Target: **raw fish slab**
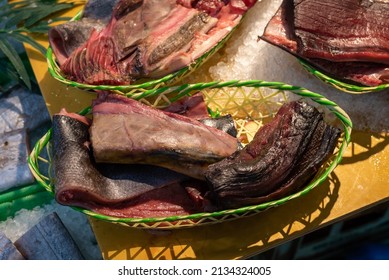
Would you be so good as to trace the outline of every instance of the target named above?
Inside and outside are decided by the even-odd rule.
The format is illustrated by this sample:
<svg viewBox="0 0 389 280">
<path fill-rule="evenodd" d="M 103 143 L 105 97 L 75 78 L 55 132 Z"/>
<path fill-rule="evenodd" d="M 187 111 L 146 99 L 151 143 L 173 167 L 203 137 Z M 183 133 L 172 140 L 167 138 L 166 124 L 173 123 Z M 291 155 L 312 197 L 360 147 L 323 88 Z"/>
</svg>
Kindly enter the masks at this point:
<svg viewBox="0 0 389 280">
<path fill-rule="evenodd" d="M 285 0 L 275 14 L 268 23 L 263 34 L 260 38 L 293 54 L 307 61 L 322 71 L 341 80 L 357 83 L 368 86 L 379 86 L 389 81 L 389 52 L 388 35 L 389 25 L 386 15 L 389 10 L 388 3 L 377 1 L 336 1 L 332 0 L 320 1 L 311 0 L 299 1 Z M 322 12 L 325 7 L 325 13 Z"/>
<path fill-rule="evenodd" d="M 312 58 L 312 57 L 335 61 L 368 61 L 389 64 L 389 22 L 388 18 L 389 10 L 389 4 L 387 1 L 367 0 L 327 0 L 323 1 L 309 0 L 295 1 L 294 29 L 299 43 L 298 51 L 300 55 Z"/>
<path fill-rule="evenodd" d="M 340 130 L 327 124 L 323 119 L 323 115 L 314 107 L 304 102 L 290 102 L 281 107 L 272 121 L 260 128 L 253 139 L 244 149 L 221 161 L 211 165 L 207 170 L 206 177 L 209 182 L 214 195 L 219 205 L 224 208 L 235 208 L 262 203 L 281 198 L 296 192 L 309 182 L 319 169 L 322 164 L 332 155 L 340 134 Z"/>
<path fill-rule="evenodd" d="M 197 179 L 204 179 L 204 171 L 208 165 L 230 155 L 238 149 L 238 141 L 228 134 L 217 129 L 208 126 L 196 120 L 177 114 L 154 109 L 137 101 L 119 96 L 111 95 L 102 95 L 94 102 L 93 111 L 93 122 L 90 130 L 94 156 L 97 162 L 130 163 L 150 164 L 164 167 L 179 172 Z"/>
<path fill-rule="evenodd" d="M 96 163 L 86 144 L 89 140 L 88 126 L 78 120 L 66 115 L 55 115 L 53 119 L 53 158 L 55 177 L 55 188 L 56 200 L 63 205 L 84 207 L 101 214 L 118 217 L 147 217 L 147 215 L 158 216 L 183 215 L 204 210 L 201 201 L 201 190 L 203 182 L 197 181 L 167 169 L 161 167 L 145 165 L 107 164 Z M 194 190 L 199 195 L 199 199 L 193 199 L 190 190 Z"/>
</svg>

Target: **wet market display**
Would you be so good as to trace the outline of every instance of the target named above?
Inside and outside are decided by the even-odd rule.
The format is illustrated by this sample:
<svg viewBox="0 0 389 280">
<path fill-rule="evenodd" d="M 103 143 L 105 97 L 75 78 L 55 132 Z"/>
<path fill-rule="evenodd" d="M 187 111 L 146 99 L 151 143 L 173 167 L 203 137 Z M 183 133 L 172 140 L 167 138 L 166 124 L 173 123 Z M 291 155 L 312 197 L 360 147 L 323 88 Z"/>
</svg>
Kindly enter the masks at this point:
<svg viewBox="0 0 389 280">
<path fill-rule="evenodd" d="M 219 222 L 253 214 L 307 193 L 314 187 L 320 184 L 336 166 L 348 144 L 352 125 L 348 115 L 333 102 L 304 88 L 262 81 L 246 81 L 166 87 L 156 90 L 160 94 L 165 94 L 175 101 L 153 108 L 138 101 L 111 93 L 101 92 L 90 108 L 81 114 L 69 113 L 64 110 L 53 117 L 53 128 L 37 144 L 30 159 L 30 163 L 38 178 L 48 191 L 52 192 L 60 203 L 71 206 L 91 216 L 136 227 L 161 228 L 175 228 Z M 50 156 L 50 166 L 39 167 L 39 159 L 46 147 Z M 184 104 L 193 104 L 191 98 L 197 98 L 194 106 Z M 208 117 L 204 118 L 205 112 L 209 112 Z"/>
<path fill-rule="evenodd" d="M 156 85 L 173 83 L 189 73 L 200 65 L 217 50 L 221 47 L 241 21 L 245 13 L 255 4 L 257 0 L 233 1 L 210 0 L 203 1 L 163 0 L 164 1 L 146 0 L 139 1 L 115 0 L 107 1 L 89 0 L 86 5 L 84 10 L 79 19 L 52 28 L 49 32 L 50 47 L 48 54 L 49 68 L 54 77 L 67 84 L 81 88 L 113 90 L 125 92 L 133 88 L 149 88 Z"/>
</svg>

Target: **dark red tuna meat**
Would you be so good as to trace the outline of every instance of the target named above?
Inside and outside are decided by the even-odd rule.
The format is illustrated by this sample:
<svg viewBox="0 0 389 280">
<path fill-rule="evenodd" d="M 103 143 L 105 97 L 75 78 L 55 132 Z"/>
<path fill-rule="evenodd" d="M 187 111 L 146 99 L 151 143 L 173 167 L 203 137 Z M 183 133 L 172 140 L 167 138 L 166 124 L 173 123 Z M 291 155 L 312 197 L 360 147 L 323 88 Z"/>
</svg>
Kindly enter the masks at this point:
<svg viewBox="0 0 389 280">
<path fill-rule="evenodd" d="M 318 1 L 314 0 L 284 0 L 280 8 L 268 24 L 261 38 L 270 43 L 280 47 L 305 60 L 327 73 L 342 79 L 347 79 L 362 84 L 372 86 L 388 82 L 389 66 L 389 5 L 388 1 L 349 0 L 345 1 L 333 0 Z"/>
</svg>

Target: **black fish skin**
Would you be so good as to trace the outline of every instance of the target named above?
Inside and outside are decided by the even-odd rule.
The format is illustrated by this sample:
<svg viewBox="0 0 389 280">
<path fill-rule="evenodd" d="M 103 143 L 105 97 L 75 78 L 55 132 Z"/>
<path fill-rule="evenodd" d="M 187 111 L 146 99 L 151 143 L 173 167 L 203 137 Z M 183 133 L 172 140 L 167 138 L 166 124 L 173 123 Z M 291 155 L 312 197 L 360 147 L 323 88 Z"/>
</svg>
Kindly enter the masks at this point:
<svg viewBox="0 0 389 280">
<path fill-rule="evenodd" d="M 234 137 L 237 137 L 238 132 L 237 131 L 234 121 L 231 115 L 229 114 L 224 116 L 213 118 L 202 119 L 199 121 L 208 126 L 214 127 L 220 130 L 225 132 Z"/>
<path fill-rule="evenodd" d="M 94 163 L 90 150 L 88 146 L 89 140 L 88 126 L 81 122 L 70 117 L 61 115 L 53 115 L 53 158 L 54 172 L 56 180 L 55 184 L 56 198 L 59 203 L 69 205 L 84 206 L 87 202 L 106 204 L 116 203 L 130 199 L 152 190 L 174 183 L 186 180 L 186 176 L 158 167 L 132 165 L 130 169 L 120 165 L 109 164 L 99 165 Z"/>
<path fill-rule="evenodd" d="M 313 107 L 303 102 L 291 102 L 280 109 L 273 121 L 260 129 L 254 138 L 244 149 L 217 163 L 210 165 L 206 173 L 206 177 L 211 189 L 211 195 L 222 209 L 227 208 L 235 208 L 264 202 L 272 199 L 279 198 L 296 191 L 315 175 L 318 169 L 333 151 L 340 133 L 339 129 L 329 126 L 324 122 L 322 114 Z"/>
</svg>

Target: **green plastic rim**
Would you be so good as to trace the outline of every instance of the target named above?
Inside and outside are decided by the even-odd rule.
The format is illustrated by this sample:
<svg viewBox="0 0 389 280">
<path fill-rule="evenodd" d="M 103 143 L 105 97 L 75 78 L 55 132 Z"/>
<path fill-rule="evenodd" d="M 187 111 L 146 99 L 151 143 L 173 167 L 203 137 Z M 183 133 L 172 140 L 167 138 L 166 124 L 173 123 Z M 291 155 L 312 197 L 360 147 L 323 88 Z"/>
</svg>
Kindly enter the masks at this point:
<svg viewBox="0 0 389 280">
<path fill-rule="evenodd" d="M 171 86 L 177 83 L 197 69 L 202 65 L 225 44 L 242 21 L 244 17 L 243 16 L 236 26 L 230 30 L 228 34 L 213 47 L 189 65 L 177 71 L 157 79 L 142 79 L 130 85 L 92 85 L 73 81 L 66 78 L 62 73 L 58 64 L 57 64 L 55 56 L 51 47 L 49 46 L 46 53 L 46 57 L 48 65 L 48 70 L 52 77 L 66 85 L 89 91 L 110 91 L 119 94 L 123 94 L 128 96 L 132 93 L 140 90 L 153 89 L 165 86 Z M 71 19 L 71 21 L 79 20 L 83 12 L 79 11 L 76 16 Z"/>
<path fill-rule="evenodd" d="M 323 182 L 339 163 L 345 150 L 350 142 L 350 136 L 352 129 L 352 122 L 348 115 L 334 102 L 327 99 L 321 95 L 301 87 L 289 85 L 279 82 L 270 82 L 258 80 L 240 81 L 217 82 L 190 84 L 172 87 L 165 87 L 136 94 L 137 99 L 145 102 L 144 96 L 165 96 L 158 101 L 165 102 L 172 102 L 184 96 L 190 95 L 199 91 L 203 92 L 209 105 L 214 100 L 217 107 L 218 101 L 223 99 L 225 95 L 235 104 L 242 93 L 246 94 L 245 98 L 273 111 L 273 113 L 261 115 L 265 117 L 274 116 L 275 110 L 284 103 L 297 98 L 303 98 L 315 105 L 321 110 L 327 111 L 342 129 L 341 137 L 333 155 L 321 168 L 315 178 L 300 191 L 292 195 L 287 196 L 280 199 L 256 205 L 248 206 L 237 209 L 231 209 L 208 213 L 198 213 L 189 215 L 151 218 L 119 218 L 102 215 L 82 208 L 74 207 L 73 208 L 94 218 L 137 228 L 162 229 L 168 229 L 195 226 L 216 223 L 248 216 L 282 204 L 293 199 L 304 195 Z M 50 150 L 51 128 L 36 144 L 28 158 L 28 164 L 38 183 L 54 196 L 54 184 L 49 174 L 43 166 L 50 165 L 51 159 L 42 155 L 44 150 Z M 90 113 L 90 106 L 79 113 L 84 115 Z M 146 102 L 153 106 L 161 104 Z M 215 108 L 222 111 L 225 107 Z M 214 96 L 222 96 L 217 98 Z"/>
<path fill-rule="evenodd" d="M 33 183 L 35 184 L 17 187 L 16 187 L 6 191 L 0 192 L 0 222 L 6 220 L 15 216 L 17 212 L 23 209 L 27 209 L 30 210 L 38 206 L 42 206 L 49 203 L 53 200 L 53 197 L 43 188 L 37 183 Z"/>
<path fill-rule="evenodd" d="M 338 80 L 325 74 L 318 70 L 308 63 L 306 61 L 299 59 L 299 63 L 310 73 L 317 77 L 319 79 L 326 83 L 327 83 L 344 92 L 350 93 L 353 94 L 362 94 L 371 92 L 375 92 L 382 91 L 386 89 L 389 89 L 389 84 L 383 84 L 376 86 L 362 86 L 351 84 L 344 82 Z"/>
</svg>

